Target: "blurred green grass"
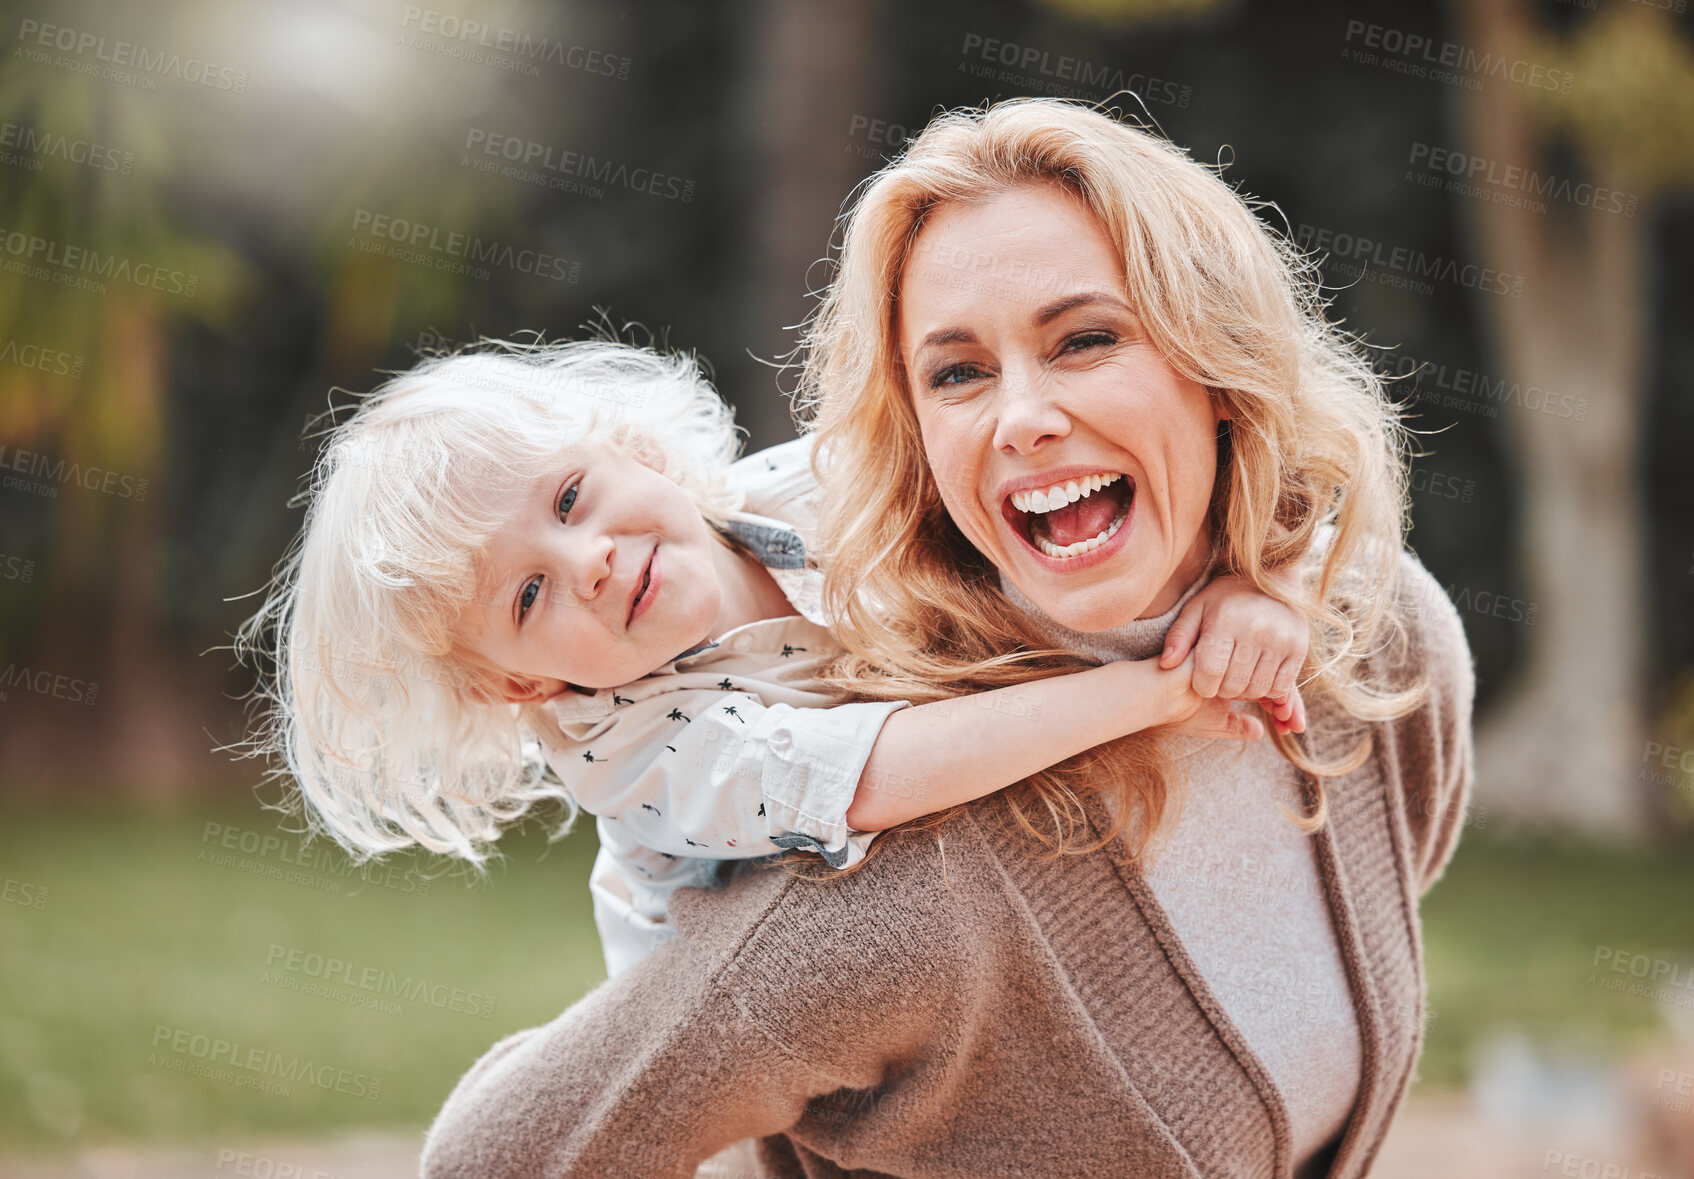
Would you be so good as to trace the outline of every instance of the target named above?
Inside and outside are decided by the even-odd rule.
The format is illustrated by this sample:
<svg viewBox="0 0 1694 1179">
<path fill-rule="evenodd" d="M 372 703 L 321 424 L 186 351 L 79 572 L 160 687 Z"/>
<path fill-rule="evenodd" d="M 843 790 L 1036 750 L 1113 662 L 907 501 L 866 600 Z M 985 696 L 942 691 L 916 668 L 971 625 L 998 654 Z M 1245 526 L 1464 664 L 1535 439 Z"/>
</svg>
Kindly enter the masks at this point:
<svg viewBox="0 0 1694 1179">
<path fill-rule="evenodd" d="M 461 874 L 422 878 L 419 863 L 400 856 L 362 881 L 340 854 L 278 831 L 276 815 L 254 810 L 243 815 L 130 815 L 33 812 L 0 814 L 0 883 L 10 879 L 13 904 L 0 903 L 0 1143 L 33 1147 L 138 1139 L 177 1140 L 323 1132 L 350 1126 L 418 1127 L 427 1124 L 460 1074 L 500 1036 L 550 1020 L 605 976 L 586 886 L 596 842 L 587 817 L 559 844 L 534 827 L 501 840 L 504 857 L 479 884 Z M 149 1063 L 150 1057 L 194 1064 L 195 1056 L 153 1044 L 160 1026 L 215 1038 L 337 1071 L 318 1074 L 330 1087 L 295 1082 L 286 1097 Z M 350 979 L 391 973 L 404 997 L 341 983 L 344 1000 L 279 987 L 275 947 L 342 959 Z M 369 1087 L 338 1072 L 382 1081 L 377 1100 L 349 1094 Z M 400 1006 L 404 1014 L 354 1004 L 354 995 Z M 243 854 L 268 834 L 283 846 Z M 305 968 L 279 976 L 311 984 Z M 234 850 L 220 846 L 227 830 L 237 831 Z M 230 1069 L 251 1082 L 264 1074 Z"/>
<path fill-rule="evenodd" d="M 1694 1027 L 1694 1012 L 1597 985 L 1600 977 L 1635 983 L 1632 977 L 1595 967 L 1597 947 L 1654 957 L 1687 967 L 1694 962 L 1694 862 L 1684 848 L 1638 851 L 1543 840 L 1508 839 L 1467 831 L 1442 880 L 1423 898 L 1422 912 L 1431 1021 L 1419 1077 L 1425 1087 L 1455 1086 L 1466 1080 L 1471 1048 L 1498 1028 L 1511 1027 L 1546 1045 L 1606 1058 L 1616 1058 L 1666 1038 L 1668 1026 Z M 1683 989 L 1683 1000 L 1694 1000 L 1694 990 Z"/>
<path fill-rule="evenodd" d="M 450 874 L 425 881 L 403 856 L 362 882 L 334 853 L 306 853 L 268 817 L 208 814 L 144 815 L 34 810 L 0 814 L 0 981 L 0 1144 L 14 1151 L 132 1140 L 238 1140 L 250 1136 L 326 1134 L 356 1126 L 415 1130 L 428 1122 L 462 1071 L 500 1036 L 551 1019 L 604 976 L 585 885 L 596 844 L 589 822 L 552 846 L 536 828 L 504 841 L 505 858 L 481 884 Z M 1685 858 L 1467 835 L 1446 876 L 1423 902 L 1433 1021 L 1421 1072 L 1425 1088 L 1462 1084 L 1471 1044 L 1504 1023 L 1540 1039 L 1620 1053 L 1663 1032 L 1656 1004 L 1591 984 L 1595 946 L 1694 961 L 1694 863 Z M 286 1096 L 170 1069 L 156 1061 L 195 1059 L 154 1042 L 161 1026 L 382 1081 L 377 1101 L 297 1081 Z M 426 983 L 441 1002 L 387 996 L 404 1014 L 354 1005 L 352 996 L 381 994 L 340 983 L 343 1000 L 279 987 L 275 948 L 343 959 L 357 978 L 367 967 L 408 987 Z M 269 834 L 283 847 L 241 853 Z M 491 1018 L 467 1014 L 491 1001 Z"/>
</svg>

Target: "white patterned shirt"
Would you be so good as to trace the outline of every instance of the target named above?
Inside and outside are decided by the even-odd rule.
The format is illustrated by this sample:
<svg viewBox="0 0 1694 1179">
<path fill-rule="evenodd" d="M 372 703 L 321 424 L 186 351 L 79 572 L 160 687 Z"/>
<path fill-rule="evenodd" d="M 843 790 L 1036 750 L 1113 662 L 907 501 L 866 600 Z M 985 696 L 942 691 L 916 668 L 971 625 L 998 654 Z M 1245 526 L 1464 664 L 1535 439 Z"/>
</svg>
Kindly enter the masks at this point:
<svg viewBox="0 0 1694 1179">
<path fill-rule="evenodd" d="M 667 901 L 676 888 L 707 883 L 720 860 L 762 857 L 793 849 L 810 849 L 837 869 L 861 860 L 874 834 L 850 830 L 845 817 L 882 724 L 907 701 L 850 702 L 814 684 L 815 675 L 840 649 L 821 622 L 821 572 L 807 555 L 806 535 L 811 533 L 809 439 L 800 439 L 745 457 L 731 468 L 752 509 L 732 514 L 726 533 L 764 565 L 800 614 L 753 621 L 685 653 L 634 683 L 592 692 L 569 690 L 530 708 L 529 716 L 550 766 L 582 807 L 596 816 L 601 846 L 590 881 L 609 974 L 617 975 L 671 937 Z"/>
</svg>

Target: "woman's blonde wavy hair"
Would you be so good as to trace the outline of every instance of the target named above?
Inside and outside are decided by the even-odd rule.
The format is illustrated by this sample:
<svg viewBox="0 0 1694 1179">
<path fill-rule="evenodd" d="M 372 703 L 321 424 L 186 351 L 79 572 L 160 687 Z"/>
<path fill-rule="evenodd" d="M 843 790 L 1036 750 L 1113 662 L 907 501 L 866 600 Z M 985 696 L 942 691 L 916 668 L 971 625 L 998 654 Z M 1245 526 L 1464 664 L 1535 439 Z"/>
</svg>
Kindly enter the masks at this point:
<svg viewBox="0 0 1694 1179">
<path fill-rule="evenodd" d="M 485 548 L 520 488 L 550 469 L 563 447 L 584 443 L 619 448 L 667 474 L 719 526 L 745 499 L 728 475 L 740 443 L 731 415 L 692 359 L 604 339 L 547 344 L 488 340 L 453 354 L 430 357 L 363 397 L 350 417 L 333 428 L 311 474 L 302 531 L 275 571 L 264 603 L 236 635 L 235 652 L 256 664 L 263 721 L 248 753 L 269 757 L 310 825 L 360 859 L 416 845 L 481 865 L 502 827 L 550 801 L 564 806 L 566 830 L 577 814 L 566 788 L 546 769 L 523 706 L 508 702 L 497 688 L 503 676 L 464 647 L 455 624 L 477 595 Z"/>
<path fill-rule="evenodd" d="M 926 701 L 1023 682 L 1092 662 L 1048 647 L 1001 591 L 997 572 L 951 522 L 928 465 L 899 352 L 896 303 L 902 270 L 928 217 L 942 205 L 984 202 L 1020 184 L 1056 184 L 1092 209 L 1122 257 L 1131 304 L 1172 369 L 1206 388 L 1228 408 L 1209 520 L 1216 572 L 1236 574 L 1309 616 L 1313 638 L 1301 689 L 1363 723 L 1391 719 L 1418 706 L 1422 684 L 1389 686 L 1364 659 L 1381 645 L 1406 639 L 1388 607 L 1405 530 L 1407 431 L 1358 341 L 1328 321 L 1315 264 L 1265 224 L 1219 175 L 1162 138 L 1089 106 L 1034 97 L 940 114 L 896 158 L 867 181 L 843 216 L 833 281 L 806 328 L 796 412 L 815 436 L 826 605 L 846 653 L 831 668 L 830 683 L 862 697 Z M 1056 852 L 1091 852 L 1121 835 L 1130 856 L 1147 849 L 1177 784 L 1154 736 L 1139 734 L 1092 750 L 1030 778 L 1006 796 L 1020 824 Z M 1285 756 L 1313 779 L 1352 772 L 1372 751 L 1368 731 L 1339 755 L 1321 761 L 1291 737 L 1274 737 Z M 1114 796 L 1112 829 L 1091 838 L 1080 800 L 1087 793 Z M 1270 573 L 1300 566 L 1306 599 L 1300 602 Z M 1294 820 L 1308 832 L 1322 825 L 1326 800 L 1318 784 L 1315 810 Z"/>
</svg>

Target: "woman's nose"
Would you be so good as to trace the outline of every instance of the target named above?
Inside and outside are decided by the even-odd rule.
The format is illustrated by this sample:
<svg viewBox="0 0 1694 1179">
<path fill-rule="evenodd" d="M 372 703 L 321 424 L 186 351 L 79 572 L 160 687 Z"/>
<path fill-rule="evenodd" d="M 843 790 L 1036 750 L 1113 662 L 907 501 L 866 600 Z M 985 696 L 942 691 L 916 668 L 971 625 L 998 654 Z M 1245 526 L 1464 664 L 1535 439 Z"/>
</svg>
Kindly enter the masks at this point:
<svg viewBox="0 0 1694 1179">
<path fill-rule="evenodd" d="M 995 448 L 1007 453 L 1030 454 L 1045 443 L 1064 437 L 1069 431 L 1069 417 L 1035 374 L 1008 365 L 1003 369 L 997 392 L 997 416 L 993 441 Z"/>
</svg>

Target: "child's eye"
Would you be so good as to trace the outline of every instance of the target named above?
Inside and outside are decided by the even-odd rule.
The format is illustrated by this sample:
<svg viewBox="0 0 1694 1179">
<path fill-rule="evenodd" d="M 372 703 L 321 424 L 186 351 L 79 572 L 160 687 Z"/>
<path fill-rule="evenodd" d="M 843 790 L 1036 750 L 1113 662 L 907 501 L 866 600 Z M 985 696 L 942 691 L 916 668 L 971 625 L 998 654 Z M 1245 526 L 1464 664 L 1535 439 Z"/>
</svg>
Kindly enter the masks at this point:
<svg viewBox="0 0 1694 1179">
<path fill-rule="evenodd" d="M 526 584 L 521 592 L 518 609 L 518 624 L 522 624 L 529 610 L 539 596 L 542 578 L 538 576 Z M 578 497 L 578 483 L 574 482 L 561 493 L 556 509 L 560 522 L 565 522 Z"/>
<path fill-rule="evenodd" d="M 538 596 L 541 585 L 541 577 L 536 577 L 525 585 L 520 598 L 518 619 L 521 624 L 529 609 L 534 603 Z"/>
</svg>

